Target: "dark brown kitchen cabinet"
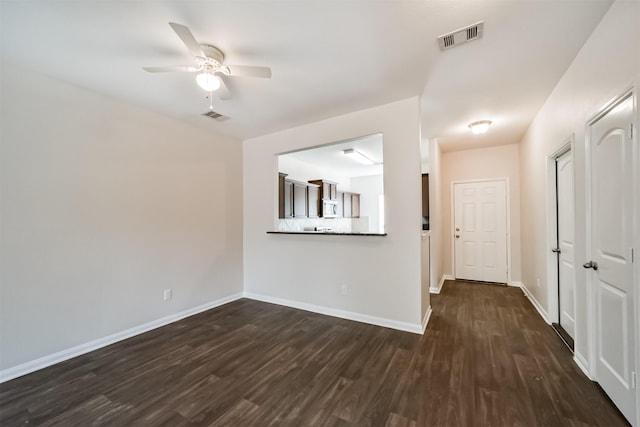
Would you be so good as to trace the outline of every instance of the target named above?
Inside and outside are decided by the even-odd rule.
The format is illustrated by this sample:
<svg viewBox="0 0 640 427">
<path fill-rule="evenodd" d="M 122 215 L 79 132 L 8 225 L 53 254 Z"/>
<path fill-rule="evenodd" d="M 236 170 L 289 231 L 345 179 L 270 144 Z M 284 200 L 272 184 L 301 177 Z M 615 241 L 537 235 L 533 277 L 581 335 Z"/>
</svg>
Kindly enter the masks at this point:
<svg viewBox="0 0 640 427">
<path fill-rule="evenodd" d="M 331 218 L 335 217 L 354 218 L 360 217 L 360 194 L 356 193 L 337 191 L 337 183 L 324 180 L 313 180 L 308 183 L 289 179 L 285 173 L 279 173 L 278 186 L 279 197 L 278 202 L 278 208 L 279 218 L 315 218 L 324 217 Z M 322 210 L 330 208 L 331 216 Z M 333 209 L 335 205 L 335 215 Z"/>
<path fill-rule="evenodd" d="M 337 195 L 337 183 L 331 181 L 323 180 L 310 180 L 309 183 L 320 186 L 320 198 L 323 199 L 336 200 L 338 196 Z"/>
<path fill-rule="evenodd" d="M 429 174 L 422 174 L 422 230 L 429 230 Z"/>
<path fill-rule="evenodd" d="M 348 218 L 360 218 L 360 194 L 348 192 L 343 192 L 343 217 Z"/>
<path fill-rule="evenodd" d="M 306 217 L 317 218 L 319 215 L 320 202 L 319 204 L 319 186 L 310 184 L 303 182 L 287 179 L 287 174 L 283 173 L 279 173 L 278 180 L 278 210 L 279 218 L 302 218 Z"/>
<path fill-rule="evenodd" d="M 289 218 L 293 217 L 293 181 L 286 179 L 287 174 L 279 173 L 278 189 L 279 193 L 279 202 L 278 206 L 279 218 Z"/>
<path fill-rule="evenodd" d="M 352 199 L 351 197 L 351 193 L 345 192 L 343 194 L 343 217 L 346 218 L 351 218 L 351 213 L 352 207 L 351 203 Z"/>
<path fill-rule="evenodd" d="M 294 192 L 293 191 L 293 182 L 289 180 L 285 180 L 284 187 L 284 218 L 293 218 L 293 196 Z"/>
<path fill-rule="evenodd" d="M 308 201 L 307 206 L 308 218 L 318 218 L 320 213 L 321 200 L 320 197 L 320 187 L 316 185 L 309 184 L 307 190 L 307 199 Z"/>
<path fill-rule="evenodd" d="M 293 217 L 298 218 L 303 218 L 308 216 L 307 205 L 308 196 L 307 191 L 308 187 L 306 184 L 293 181 Z"/>
<path fill-rule="evenodd" d="M 354 192 L 351 196 L 351 205 L 352 215 L 350 215 L 354 218 L 359 218 L 360 216 L 360 194 L 355 194 Z"/>
</svg>

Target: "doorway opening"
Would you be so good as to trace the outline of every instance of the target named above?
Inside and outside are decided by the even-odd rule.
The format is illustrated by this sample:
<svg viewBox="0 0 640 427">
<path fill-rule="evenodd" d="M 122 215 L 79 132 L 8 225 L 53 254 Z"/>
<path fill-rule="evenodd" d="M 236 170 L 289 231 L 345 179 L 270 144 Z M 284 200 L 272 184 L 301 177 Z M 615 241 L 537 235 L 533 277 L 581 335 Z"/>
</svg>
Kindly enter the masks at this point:
<svg viewBox="0 0 640 427">
<path fill-rule="evenodd" d="M 550 321 L 555 331 L 572 352 L 574 351 L 574 342 L 576 334 L 575 309 L 575 216 L 574 165 L 572 143 L 572 136 L 562 147 L 548 158 L 548 167 L 550 187 L 549 192 L 549 205 L 551 211 L 549 217 L 549 277 L 551 300 L 550 306 L 552 311 Z"/>
</svg>

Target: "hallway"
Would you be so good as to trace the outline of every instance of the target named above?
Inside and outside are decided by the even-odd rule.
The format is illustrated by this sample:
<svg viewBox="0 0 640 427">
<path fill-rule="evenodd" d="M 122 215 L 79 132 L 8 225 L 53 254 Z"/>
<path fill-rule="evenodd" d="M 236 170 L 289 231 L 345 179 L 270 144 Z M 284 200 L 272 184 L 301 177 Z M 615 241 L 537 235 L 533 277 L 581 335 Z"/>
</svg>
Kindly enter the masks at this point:
<svg viewBox="0 0 640 427">
<path fill-rule="evenodd" d="M 434 313 L 425 336 L 427 345 L 435 347 L 433 360 L 441 364 L 441 369 L 434 369 L 434 375 L 440 376 L 429 383 L 443 394 L 439 396 L 429 395 L 441 402 L 433 408 L 439 414 L 433 418 L 442 421 L 442 425 L 501 425 L 552 426 L 575 425 L 620 426 L 629 425 L 600 389 L 584 375 L 572 360 L 572 355 L 549 325 L 542 320 L 520 289 L 511 287 L 448 281 L 440 295 L 431 295 Z M 450 361 L 446 360 L 446 353 L 452 354 Z M 464 382 L 467 377 L 472 383 Z"/>
<path fill-rule="evenodd" d="M 571 355 L 551 328 L 543 322 L 519 288 L 449 281 L 439 295 L 432 295 L 433 313 L 425 336 L 412 334 L 255 301 L 243 299 L 0 385 L 0 425 L 154 425 L 304 426 L 309 425 L 340 426 L 623 426 L 627 423 L 597 387 L 572 362 Z"/>
</svg>

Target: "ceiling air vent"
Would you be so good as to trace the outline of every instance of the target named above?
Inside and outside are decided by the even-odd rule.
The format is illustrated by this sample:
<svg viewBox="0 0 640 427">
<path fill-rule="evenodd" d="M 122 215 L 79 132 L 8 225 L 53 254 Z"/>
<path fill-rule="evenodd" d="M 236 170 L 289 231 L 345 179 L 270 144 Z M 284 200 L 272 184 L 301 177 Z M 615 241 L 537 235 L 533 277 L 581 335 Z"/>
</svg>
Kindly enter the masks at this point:
<svg viewBox="0 0 640 427">
<path fill-rule="evenodd" d="M 457 30 L 440 36 L 438 38 L 438 43 L 442 51 L 456 46 L 482 37 L 483 34 L 484 22 L 482 21 L 477 23 Z"/>
<path fill-rule="evenodd" d="M 206 112 L 201 115 L 217 120 L 215 121 L 217 121 L 221 122 L 230 119 L 230 118 L 212 110 L 210 110 Z"/>
</svg>

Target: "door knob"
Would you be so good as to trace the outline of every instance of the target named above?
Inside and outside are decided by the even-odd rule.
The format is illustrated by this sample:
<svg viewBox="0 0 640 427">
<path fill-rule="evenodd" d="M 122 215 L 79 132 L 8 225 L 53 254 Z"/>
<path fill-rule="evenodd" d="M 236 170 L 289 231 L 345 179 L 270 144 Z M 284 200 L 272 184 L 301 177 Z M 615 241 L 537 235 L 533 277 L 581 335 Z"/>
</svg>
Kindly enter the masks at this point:
<svg viewBox="0 0 640 427">
<path fill-rule="evenodd" d="M 552 251 L 554 253 L 561 253 L 561 250 L 558 248 L 553 248 Z"/>
<path fill-rule="evenodd" d="M 594 270 L 598 270 L 598 267 L 597 262 L 593 261 L 586 262 L 588 263 L 583 264 L 583 267 L 589 269 L 587 268 L 591 268 Z"/>
<path fill-rule="evenodd" d="M 459 239 L 457 238 L 460 238 L 460 235 L 456 234 L 455 237 L 455 238 Z"/>
<path fill-rule="evenodd" d="M 460 231 L 460 228 L 456 228 L 456 231 Z"/>
</svg>

